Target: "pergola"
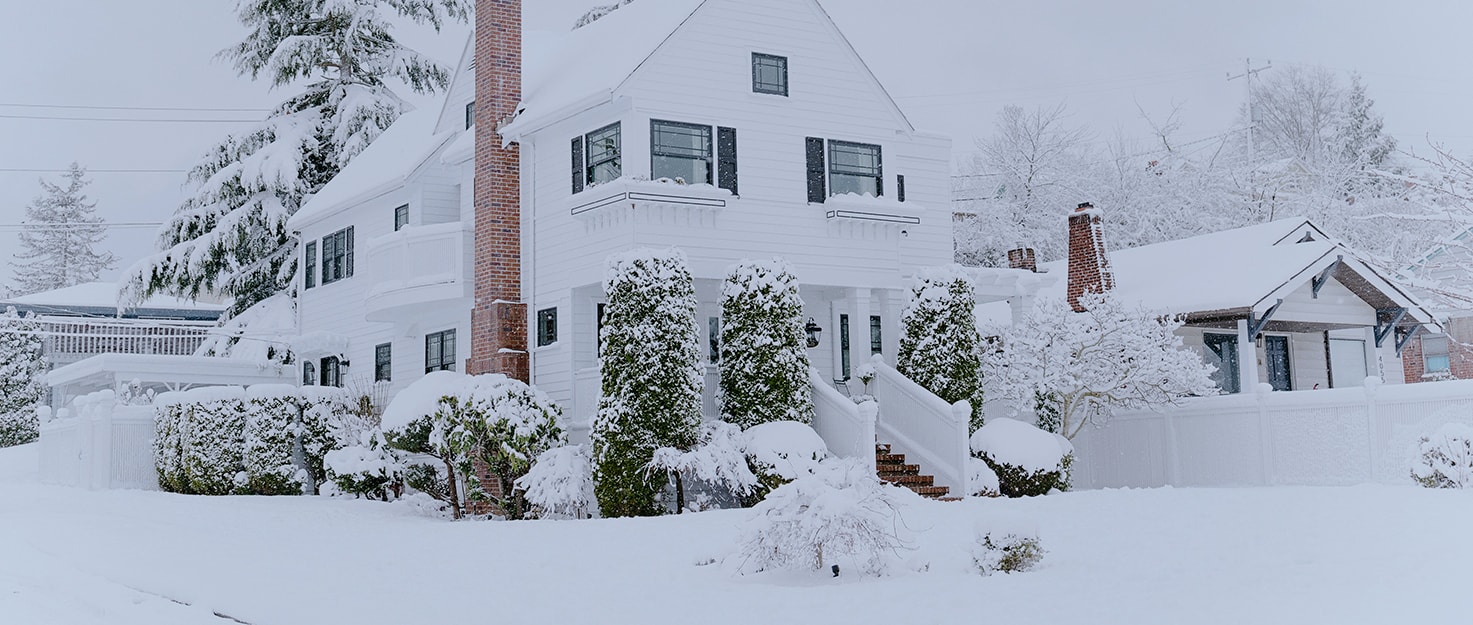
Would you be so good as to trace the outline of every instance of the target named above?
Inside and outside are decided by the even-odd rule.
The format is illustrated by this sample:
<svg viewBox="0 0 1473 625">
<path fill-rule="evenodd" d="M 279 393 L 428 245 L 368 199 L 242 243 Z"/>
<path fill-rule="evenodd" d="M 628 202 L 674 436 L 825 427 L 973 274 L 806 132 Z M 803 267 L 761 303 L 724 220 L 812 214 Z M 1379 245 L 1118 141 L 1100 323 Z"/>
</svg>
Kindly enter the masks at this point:
<svg viewBox="0 0 1473 625">
<path fill-rule="evenodd" d="M 51 405 L 54 410 L 67 406 L 76 397 L 103 390 L 114 390 L 137 381 L 142 388 L 159 392 L 180 391 L 198 387 L 294 383 L 294 376 L 291 367 L 279 364 L 211 357 L 152 355 L 145 354 L 102 354 L 51 371 L 46 377 L 51 390 Z"/>
</svg>

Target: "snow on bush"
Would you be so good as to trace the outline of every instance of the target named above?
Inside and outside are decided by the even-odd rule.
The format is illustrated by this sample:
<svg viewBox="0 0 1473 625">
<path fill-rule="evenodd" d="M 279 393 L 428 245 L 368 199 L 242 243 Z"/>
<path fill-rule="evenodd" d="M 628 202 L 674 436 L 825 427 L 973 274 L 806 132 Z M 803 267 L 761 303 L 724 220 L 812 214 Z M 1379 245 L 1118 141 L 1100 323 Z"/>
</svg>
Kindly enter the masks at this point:
<svg viewBox="0 0 1473 625">
<path fill-rule="evenodd" d="M 547 450 L 537 457 L 530 470 L 516 482 L 516 487 L 524 492 L 524 496 L 529 507 L 529 516 L 541 518 L 583 518 L 594 512 L 596 503 L 593 490 L 592 469 L 590 462 L 590 449 L 585 445 L 559 447 Z"/>
<path fill-rule="evenodd" d="M 243 462 L 246 425 L 246 393 L 243 387 L 210 387 L 186 391 L 190 404 L 188 425 L 185 431 L 183 461 L 189 493 L 203 495 L 225 495 L 246 492 L 246 476 Z"/>
<path fill-rule="evenodd" d="M 988 334 L 999 336 L 1002 342 L 985 354 L 982 370 L 992 394 L 1021 412 L 1038 414 L 1041 426 L 1056 430 L 1071 440 L 1089 423 L 1102 424 L 1117 410 L 1159 409 L 1176 403 L 1186 396 L 1216 395 L 1220 392 L 1210 378 L 1211 368 L 1175 334 L 1183 320 L 1140 309 L 1130 309 L 1108 294 L 1086 293 L 1079 299 L 1086 312 L 1074 312 L 1069 303 L 1059 298 L 1046 299 L 1014 326 L 988 328 Z"/>
<path fill-rule="evenodd" d="M 757 478 L 759 484 L 743 500 L 745 505 L 754 505 L 765 497 L 772 490 L 801 476 L 813 474 L 829 456 L 826 444 L 811 426 L 795 422 L 772 422 L 751 428 L 745 434 L 745 453 L 750 469 Z"/>
<path fill-rule="evenodd" d="M 0 317 L 0 448 L 30 443 L 39 437 L 39 421 L 34 410 L 45 399 L 48 389 L 42 380 L 47 367 L 43 357 L 43 346 L 39 324 L 29 315 L 22 317 L 14 307 L 7 307 Z"/>
<path fill-rule="evenodd" d="M 744 429 L 772 421 L 812 422 L 814 410 L 811 392 L 802 299 L 799 294 L 799 282 L 786 261 L 775 259 L 769 261 L 744 261 L 731 268 L 722 285 L 720 347 L 720 398 L 722 419 Z"/>
<path fill-rule="evenodd" d="M 969 431 L 976 431 L 983 423 L 983 401 L 980 371 L 980 337 L 975 320 L 975 295 L 969 278 L 960 266 L 953 265 L 920 272 L 911 287 L 909 301 L 902 313 L 903 332 L 897 357 L 897 369 L 904 375 L 951 404 L 964 400 L 970 402 L 972 410 Z"/>
<path fill-rule="evenodd" d="M 1010 524 L 994 520 L 984 523 L 978 523 L 977 538 L 972 551 L 974 560 L 982 575 L 990 575 L 995 572 L 1014 573 L 1032 570 L 1039 563 L 1046 552 L 1042 547 L 1036 528 L 1016 522 Z M 1012 525 L 1005 529 L 1002 525 Z"/>
<path fill-rule="evenodd" d="M 989 497 L 998 497 L 1002 495 L 999 478 L 997 474 L 986 461 L 976 457 L 967 458 L 968 480 L 967 494 L 972 496 Z"/>
<path fill-rule="evenodd" d="M 244 465 L 247 477 L 246 491 L 260 495 L 301 495 L 309 479 L 305 470 L 297 466 L 295 455 L 299 431 L 300 394 L 297 387 L 288 385 L 258 385 L 247 390 Z"/>
<path fill-rule="evenodd" d="M 155 398 L 155 425 L 154 454 L 160 487 L 166 492 L 189 493 L 188 479 L 183 458 L 188 427 L 190 406 L 187 402 L 188 396 L 182 393 L 164 393 Z"/>
<path fill-rule="evenodd" d="M 745 450 L 746 439 L 739 427 L 729 423 L 715 421 L 702 424 L 699 445 L 688 451 L 667 447 L 656 450 L 646 469 L 651 476 L 670 475 L 676 486 L 676 508 L 678 513 L 686 511 L 686 487 L 690 484 L 699 484 L 716 488 L 735 497 L 747 496 L 758 486 L 758 478 L 751 470 Z M 695 509 L 703 509 L 706 505 L 697 505 Z"/>
<path fill-rule="evenodd" d="M 299 388 L 301 412 L 301 444 L 305 465 L 309 480 L 308 484 L 314 491 L 328 480 L 325 465 L 325 455 L 332 451 L 360 441 L 363 435 L 373 428 L 373 419 L 370 408 L 359 397 L 345 389 L 332 387 L 311 386 Z"/>
<path fill-rule="evenodd" d="M 905 489 L 895 488 L 881 482 L 864 462 L 849 459 L 826 462 L 814 472 L 802 475 L 774 490 L 756 507 L 739 535 L 737 547 L 728 559 L 741 574 L 775 570 L 816 571 L 838 564 L 844 570 L 855 570 L 877 576 L 899 561 L 899 551 L 908 547 L 897 531 L 905 525 L 899 515 L 903 497 L 917 497 Z"/>
<path fill-rule="evenodd" d="M 402 492 L 405 479 L 405 460 L 402 453 L 390 447 L 381 431 L 376 428 L 363 434 L 360 441 L 328 452 L 323 459 L 329 480 L 338 492 L 362 498 L 389 501 Z"/>
<path fill-rule="evenodd" d="M 1473 488 L 1473 427 L 1460 423 L 1449 423 L 1438 429 L 1435 433 L 1421 438 L 1419 445 L 1419 457 L 1411 472 L 1412 478 L 1424 487 L 1433 488 Z"/>
<path fill-rule="evenodd" d="M 973 454 L 995 473 L 998 492 L 1009 497 L 1019 497 L 1044 495 L 1054 489 L 1067 490 L 1069 483 L 1069 468 L 1072 463 L 1072 445 L 1063 437 L 1013 419 L 997 418 L 989 421 L 971 437 L 970 444 Z"/>
<path fill-rule="evenodd" d="M 514 486 L 516 480 L 525 475 L 540 454 L 566 443 L 566 435 L 560 424 L 562 411 L 545 393 L 520 381 L 498 374 L 468 377 L 460 392 L 441 398 L 439 418 L 452 425 L 444 433 L 446 444 L 457 453 L 460 473 L 465 476 L 469 500 L 488 501 L 510 519 L 523 518 L 526 504 Z M 482 484 L 475 465 L 478 461 L 489 470 L 493 483 Z"/>
<path fill-rule="evenodd" d="M 639 249 L 609 257 L 604 286 L 608 299 L 601 336 L 601 396 L 591 433 L 596 494 L 602 514 L 609 517 L 658 515 L 662 510 L 657 498 L 663 484 L 651 482 L 645 470 L 657 449 L 668 447 L 687 451 L 696 445 L 699 432 L 704 384 L 704 358 L 700 347 L 701 333 L 696 320 L 697 303 L 692 278 L 684 253 L 674 248 L 662 251 Z"/>
</svg>

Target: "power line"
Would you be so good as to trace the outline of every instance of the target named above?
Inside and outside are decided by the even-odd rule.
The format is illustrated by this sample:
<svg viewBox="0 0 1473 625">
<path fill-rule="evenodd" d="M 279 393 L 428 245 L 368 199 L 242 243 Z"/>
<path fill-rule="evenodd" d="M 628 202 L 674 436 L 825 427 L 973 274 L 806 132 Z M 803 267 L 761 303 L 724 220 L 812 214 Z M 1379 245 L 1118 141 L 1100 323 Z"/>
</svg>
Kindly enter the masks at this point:
<svg viewBox="0 0 1473 625">
<path fill-rule="evenodd" d="M 77 105 L 55 104 L 25 103 L 0 103 L 0 107 L 30 108 L 43 109 L 69 109 L 92 110 L 127 111 L 180 112 L 234 112 L 269 113 L 272 109 L 246 108 L 190 107 L 162 107 L 128 106 Z"/>
<path fill-rule="evenodd" d="M 161 227 L 163 222 L 108 222 L 86 223 L 68 223 L 7 224 L 0 224 L 0 231 L 61 231 L 75 229 L 82 229 L 98 227 L 106 229 L 155 228 Z"/>
<path fill-rule="evenodd" d="M 87 168 L 84 173 L 167 173 L 171 174 L 182 173 L 186 173 L 190 170 L 182 169 L 97 169 Z M 70 173 L 70 169 L 19 168 L 0 168 L 0 172 L 7 173 Z"/>
<path fill-rule="evenodd" d="M 153 123 L 255 123 L 263 120 L 258 119 L 189 119 L 167 118 L 109 118 L 57 116 L 0 114 L 0 118 L 9 119 L 71 121 L 102 122 L 130 122 Z"/>
</svg>

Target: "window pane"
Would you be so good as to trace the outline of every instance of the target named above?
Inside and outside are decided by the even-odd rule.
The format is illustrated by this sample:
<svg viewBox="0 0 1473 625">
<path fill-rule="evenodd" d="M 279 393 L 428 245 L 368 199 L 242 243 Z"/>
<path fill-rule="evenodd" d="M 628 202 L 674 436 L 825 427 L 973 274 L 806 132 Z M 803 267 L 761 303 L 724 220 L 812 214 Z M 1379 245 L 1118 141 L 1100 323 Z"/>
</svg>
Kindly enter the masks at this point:
<svg viewBox="0 0 1473 625">
<path fill-rule="evenodd" d="M 783 57 L 753 53 L 753 92 L 787 96 L 788 92 L 788 84 L 787 59 Z"/>
<path fill-rule="evenodd" d="M 830 194 L 835 195 L 850 193 L 879 197 L 881 193 L 880 181 L 882 174 L 880 146 L 836 141 L 829 141 Z"/>
<path fill-rule="evenodd" d="M 1446 355 L 1440 356 L 1429 356 L 1425 358 L 1425 373 L 1444 372 L 1450 370 L 1450 357 Z"/>
<path fill-rule="evenodd" d="M 588 134 L 585 138 L 588 168 L 588 184 L 594 184 L 609 182 L 621 176 L 621 139 L 620 124 L 616 123 Z"/>
<path fill-rule="evenodd" d="M 721 326 L 719 317 L 708 317 L 708 334 L 709 362 L 712 364 L 719 364 L 720 360 L 720 330 Z"/>
<path fill-rule="evenodd" d="M 652 120 L 652 180 L 669 179 L 691 184 L 712 184 L 711 174 L 712 140 L 711 127 Z"/>
</svg>

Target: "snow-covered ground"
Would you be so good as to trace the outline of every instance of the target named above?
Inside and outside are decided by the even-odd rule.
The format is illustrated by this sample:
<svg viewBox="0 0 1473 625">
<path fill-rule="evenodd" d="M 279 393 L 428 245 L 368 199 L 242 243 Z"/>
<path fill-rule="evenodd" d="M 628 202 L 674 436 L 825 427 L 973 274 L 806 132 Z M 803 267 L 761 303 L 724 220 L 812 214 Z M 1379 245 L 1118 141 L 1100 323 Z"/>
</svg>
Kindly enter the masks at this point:
<svg viewBox="0 0 1473 625">
<path fill-rule="evenodd" d="M 737 576 L 724 564 L 699 565 L 725 554 L 748 510 L 651 519 L 506 523 L 441 521 L 417 516 L 406 506 L 311 498 L 208 498 L 130 491 L 92 492 L 36 484 L 34 446 L 0 450 L 0 624 L 229 624 L 218 613 L 253 625 L 402 624 L 469 622 L 546 623 L 984 623 L 1378 623 L 1473 623 L 1468 567 L 1473 561 L 1473 493 L 1393 487 L 1092 491 L 1025 500 L 974 500 L 956 503 L 916 502 L 903 511 L 916 550 L 905 557 L 924 572 L 900 571 L 886 578 L 794 574 Z M 978 524 L 1035 524 L 1049 552 L 1036 572 L 983 577 L 970 571 L 970 549 Z"/>
</svg>

